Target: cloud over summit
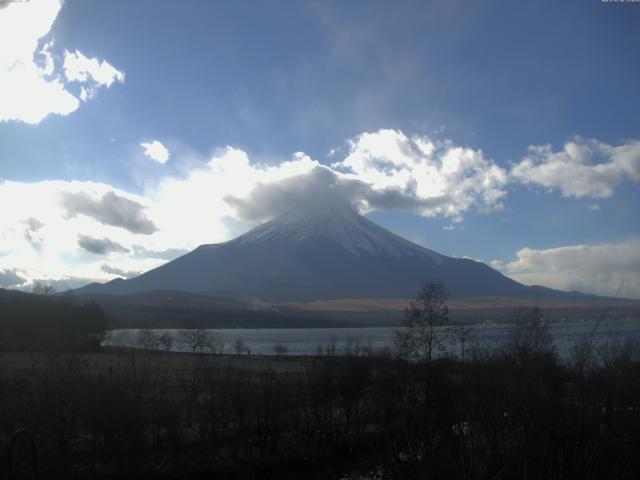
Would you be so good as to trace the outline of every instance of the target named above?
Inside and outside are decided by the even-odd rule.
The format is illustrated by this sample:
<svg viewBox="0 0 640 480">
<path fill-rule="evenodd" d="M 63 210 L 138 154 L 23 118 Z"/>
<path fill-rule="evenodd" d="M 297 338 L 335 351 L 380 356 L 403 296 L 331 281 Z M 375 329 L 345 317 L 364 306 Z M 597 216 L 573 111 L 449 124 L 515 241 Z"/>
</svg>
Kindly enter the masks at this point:
<svg viewBox="0 0 640 480">
<path fill-rule="evenodd" d="M 379 193 L 389 191 L 394 193 L 389 199 L 398 199 L 401 192 L 406 201 L 401 203 L 403 209 L 412 205 L 417 214 L 429 217 L 440 215 L 448 217 L 460 216 L 473 207 L 484 211 L 500 209 L 506 192 L 503 188 L 507 181 L 507 173 L 492 161 L 485 158 L 481 150 L 459 146 L 449 140 L 435 141 L 423 136 L 408 136 L 399 130 L 380 130 L 376 132 L 364 133 L 349 141 L 350 151 L 345 159 L 331 165 L 349 178 L 356 178 L 371 185 L 372 189 Z M 383 200 L 379 207 L 388 206 Z"/>
<path fill-rule="evenodd" d="M 315 203 L 324 202 L 340 203 L 364 213 L 376 210 L 410 210 L 427 217 L 459 217 L 471 209 L 486 211 L 500 209 L 506 192 L 503 188 L 507 180 L 507 173 L 491 161 L 484 158 L 481 151 L 458 146 L 449 141 L 433 142 L 425 137 L 409 137 L 397 130 L 382 130 L 375 132 L 365 133 L 349 141 L 349 152 L 345 158 L 328 166 L 312 161 L 300 152 L 291 162 L 302 166 L 293 175 L 282 178 L 259 180 L 246 197 L 231 195 L 224 197 L 242 219 L 252 221 L 263 220 L 274 217 L 292 206 L 307 202 Z"/>
</svg>

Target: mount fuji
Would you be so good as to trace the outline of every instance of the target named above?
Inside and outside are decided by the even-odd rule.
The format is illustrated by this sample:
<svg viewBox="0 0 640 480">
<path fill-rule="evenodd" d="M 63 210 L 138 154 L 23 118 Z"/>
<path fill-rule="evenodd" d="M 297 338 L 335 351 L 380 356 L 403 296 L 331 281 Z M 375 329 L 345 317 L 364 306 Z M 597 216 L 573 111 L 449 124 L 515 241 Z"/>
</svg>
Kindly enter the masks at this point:
<svg viewBox="0 0 640 480">
<path fill-rule="evenodd" d="M 394 234 L 348 208 L 323 205 L 307 206 L 294 208 L 236 238 L 225 243 L 202 245 L 189 253 L 132 279 L 117 279 L 104 284 L 91 284 L 79 289 L 77 293 L 132 294 L 155 290 L 172 290 L 275 303 L 354 298 L 411 298 L 425 281 L 442 282 L 452 297 L 500 297 L 545 298 L 577 295 L 535 286 L 524 286 L 482 263 L 467 259 L 449 257 L 415 244 Z"/>
</svg>

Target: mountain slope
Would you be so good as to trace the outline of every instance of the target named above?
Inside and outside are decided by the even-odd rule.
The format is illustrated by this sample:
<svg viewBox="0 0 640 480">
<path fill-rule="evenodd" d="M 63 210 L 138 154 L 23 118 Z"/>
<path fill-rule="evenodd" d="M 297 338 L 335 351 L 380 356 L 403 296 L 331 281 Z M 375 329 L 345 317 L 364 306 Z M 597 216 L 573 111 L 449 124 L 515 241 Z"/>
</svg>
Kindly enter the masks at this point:
<svg viewBox="0 0 640 480">
<path fill-rule="evenodd" d="M 129 294 L 153 290 L 176 290 L 268 302 L 302 301 L 344 298 L 407 298 L 413 296 L 424 281 L 438 281 L 444 284 L 452 296 L 465 297 L 471 296 L 548 297 L 568 294 L 539 287 L 525 287 L 484 264 L 470 260 L 448 257 L 414 244 L 390 232 L 351 210 L 324 206 L 294 209 L 228 242 L 201 246 L 189 253 L 162 266 L 130 280 L 116 280 L 103 285 L 92 284 L 80 289 L 79 293 Z"/>
</svg>

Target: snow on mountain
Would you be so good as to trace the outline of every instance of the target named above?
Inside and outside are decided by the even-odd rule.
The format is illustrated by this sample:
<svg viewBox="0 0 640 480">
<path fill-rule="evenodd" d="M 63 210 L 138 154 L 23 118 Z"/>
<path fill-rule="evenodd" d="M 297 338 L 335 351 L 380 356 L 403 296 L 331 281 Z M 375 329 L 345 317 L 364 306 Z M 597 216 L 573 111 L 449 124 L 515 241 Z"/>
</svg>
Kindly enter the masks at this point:
<svg viewBox="0 0 640 480">
<path fill-rule="evenodd" d="M 323 207 L 293 208 L 283 215 L 256 228 L 232 241 L 241 246 L 257 245 L 269 242 L 280 242 L 293 246 L 310 240 L 323 238 L 336 243 L 341 247 L 359 257 L 366 255 L 387 255 L 398 258 L 404 255 L 420 257 L 428 257 L 439 264 L 443 262 L 445 257 L 437 253 L 419 246 L 400 237 L 379 226 L 349 208 Z"/>
</svg>

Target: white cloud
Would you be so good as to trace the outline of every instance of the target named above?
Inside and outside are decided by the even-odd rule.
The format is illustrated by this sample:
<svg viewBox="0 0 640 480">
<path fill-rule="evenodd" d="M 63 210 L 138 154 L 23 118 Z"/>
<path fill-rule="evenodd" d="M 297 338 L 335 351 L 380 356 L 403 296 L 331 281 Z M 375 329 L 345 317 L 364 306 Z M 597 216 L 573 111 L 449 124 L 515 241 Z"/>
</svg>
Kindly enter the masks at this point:
<svg viewBox="0 0 640 480">
<path fill-rule="evenodd" d="M 66 79 L 71 82 L 74 81 L 89 85 L 81 87 L 80 98 L 85 102 L 95 96 L 98 87 L 103 86 L 107 87 L 111 86 L 113 82 L 118 82 L 123 83 L 125 79 L 124 73 L 118 70 L 105 60 L 100 61 L 96 58 L 88 58 L 78 50 L 71 52 L 65 50 L 64 55 L 64 62 L 63 66 Z"/>
<path fill-rule="evenodd" d="M 96 58 L 88 58 L 77 50 L 74 52 L 65 51 L 64 58 L 64 64 L 63 66 L 67 80 L 71 81 L 86 82 L 92 78 L 97 84 L 109 87 L 114 81 L 123 82 L 125 77 L 123 73 L 118 70 L 106 61 L 101 61 Z"/>
<path fill-rule="evenodd" d="M 97 280 L 104 281 L 116 277 L 101 269 L 104 258 L 86 251 L 96 250 L 95 246 L 102 242 L 104 253 L 109 253 L 109 264 L 124 271 L 146 271 L 165 262 L 161 259 L 131 255 L 132 245 L 144 244 L 149 235 L 141 232 L 139 226 L 147 225 L 136 214 L 149 205 L 148 199 L 115 188 L 106 184 L 90 182 L 44 181 L 31 183 L 15 182 L 0 182 L 0 204 L 13 207 L 0 209 L 0 242 L 4 255 L 0 256 L 0 270 L 14 270 L 24 281 L 20 283 L 27 287 L 37 280 L 49 282 L 62 281 L 64 285 L 76 286 L 80 283 Z M 64 201 L 65 196 L 91 200 L 81 205 L 91 205 L 92 209 L 69 216 L 68 207 Z M 134 213 L 133 217 L 122 223 L 120 218 L 122 213 Z M 102 240 L 96 243 L 88 241 L 89 238 Z"/>
<path fill-rule="evenodd" d="M 68 91 L 63 78 L 56 74 L 54 58 L 51 52 L 54 43 L 51 39 L 39 49 L 40 40 L 48 34 L 63 4 L 60 0 L 40 0 L 23 3 L 11 3 L 0 11 L 0 90 L 0 121 L 16 120 L 31 124 L 37 124 L 50 114 L 67 115 L 77 109 L 80 103 L 77 97 Z M 96 59 L 87 60 L 89 64 L 98 63 L 98 69 L 85 73 L 93 80 L 90 85 L 80 87 L 87 92 L 93 92 L 96 85 L 109 85 L 115 80 L 123 80 L 123 75 L 106 62 L 99 63 Z M 84 101 L 91 95 L 81 93 Z M 89 83 L 88 76 L 82 83 Z M 112 81 L 108 81 L 108 76 L 112 74 Z M 118 73 L 111 72 L 110 68 Z"/>
<path fill-rule="evenodd" d="M 563 290 L 576 290 L 588 293 L 612 296 L 618 293 L 620 297 L 640 298 L 640 242 L 627 242 L 629 243 L 591 245 L 576 245 L 540 250 L 524 248 L 516 252 L 516 260 L 505 263 L 497 261 L 491 262 L 493 266 L 517 281 L 530 285 L 535 284 Z"/>
<path fill-rule="evenodd" d="M 140 146 L 144 148 L 145 152 L 143 153 L 148 157 L 162 164 L 166 163 L 170 157 L 170 152 L 159 140 L 154 140 L 150 143 L 140 143 Z"/>
<path fill-rule="evenodd" d="M 141 244 L 146 248 L 158 250 L 170 248 L 189 249 L 201 243 L 208 243 L 227 240 L 249 226 L 236 228 L 240 215 L 228 200 L 230 196 L 245 199 L 260 185 L 276 184 L 282 180 L 300 175 L 309 174 L 319 163 L 305 156 L 298 156 L 274 166 L 256 164 L 252 164 L 248 156 L 244 151 L 228 147 L 218 152 L 204 167 L 192 171 L 184 178 L 166 177 L 153 189 L 146 193 L 152 204 L 149 214 L 159 228 L 158 232 L 150 236 L 155 245 L 149 247 L 149 242 Z M 265 219 L 262 215 L 248 220 L 254 223 Z"/>
<path fill-rule="evenodd" d="M 363 134 L 350 141 L 347 156 L 328 167 L 312 160 L 301 152 L 295 153 L 291 161 L 281 164 L 278 168 L 262 169 L 252 166 L 242 175 L 247 175 L 249 190 L 235 191 L 225 198 L 239 216 L 248 221 L 265 220 L 281 213 L 292 205 L 310 201 L 314 203 L 339 202 L 353 207 L 364 213 L 376 210 L 409 209 L 423 216 L 432 217 L 439 215 L 451 218 L 453 224 L 461 223 L 463 214 L 473 208 L 482 212 L 500 209 L 506 192 L 502 189 L 507 179 L 506 172 L 489 160 L 484 158 L 481 151 L 457 146 L 450 141 L 434 142 L 425 137 L 409 137 L 397 130 L 382 130 Z"/>
<path fill-rule="evenodd" d="M 337 170 L 345 173 L 346 178 L 353 178 L 369 184 L 375 192 L 394 191 L 401 192 L 407 201 L 405 208 L 410 206 L 419 214 L 430 217 L 441 215 L 448 217 L 458 217 L 473 207 L 480 211 L 489 211 L 502 208 L 502 200 L 506 195 L 504 188 L 508 177 L 504 170 L 483 156 L 482 151 L 456 145 L 449 141 L 433 141 L 426 137 L 409 137 L 397 130 L 380 130 L 376 132 L 362 134 L 350 141 L 350 151 L 345 159 L 332 165 Z M 371 209 L 376 209 L 377 205 L 370 204 Z"/>
<path fill-rule="evenodd" d="M 103 281 L 115 278 L 117 272 L 137 272 L 146 271 L 166 262 L 167 256 L 176 256 L 201 244 L 224 241 L 250 226 L 237 221 L 235 211 L 224 198 L 232 194 L 247 196 L 259 182 L 269 183 L 309 171 L 319 164 L 307 157 L 299 156 L 275 166 L 253 165 L 244 151 L 227 147 L 200 168 L 193 170 L 184 178 L 166 177 L 141 197 L 103 183 L 89 182 L 46 181 L 32 183 L 0 181 L 0 205 L 12 205 L 12 209 L 0 209 L 0 244 L 5 255 L 0 256 L 0 269 L 19 268 L 27 286 L 35 280 L 50 281 L 62 279 L 73 284 L 75 279 Z M 104 259 L 95 253 L 108 253 L 110 269 L 103 269 Z M 37 245 L 25 239 L 26 234 L 37 240 Z"/>
<path fill-rule="evenodd" d="M 49 51 L 52 44 L 46 44 L 42 50 L 38 51 L 38 41 L 48 33 L 61 7 L 60 0 L 52 0 L 15 4 L 11 4 L 0 11 L 0 86 L 0 121 L 17 120 L 33 124 L 39 123 L 42 119 L 51 113 L 66 115 L 78 108 L 79 102 L 72 94 L 65 90 L 63 83 L 57 78 L 49 78 L 53 71 L 53 60 Z M 45 58 L 44 66 L 35 60 L 39 53 Z"/>
<path fill-rule="evenodd" d="M 529 155 L 512 167 L 511 177 L 520 183 L 537 185 L 551 189 L 558 189 L 564 197 L 587 198 L 607 198 L 614 195 L 616 187 L 625 180 L 640 182 L 640 140 L 633 140 L 618 146 L 613 146 L 597 140 L 589 140 L 577 137 L 565 144 L 561 151 L 554 152 L 550 145 L 536 146 L 529 147 Z"/>
<path fill-rule="evenodd" d="M 94 97 L 100 87 L 109 87 L 115 82 L 124 83 L 125 77 L 124 73 L 118 70 L 105 60 L 100 61 L 98 58 L 88 58 L 79 51 L 77 49 L 73 54 L 65 50 L 63 67 L 66 78 L 68 82 L 77 82 L 81 84 L 80 91 L 80 98 L 84 103 Z"/>
</svg>

